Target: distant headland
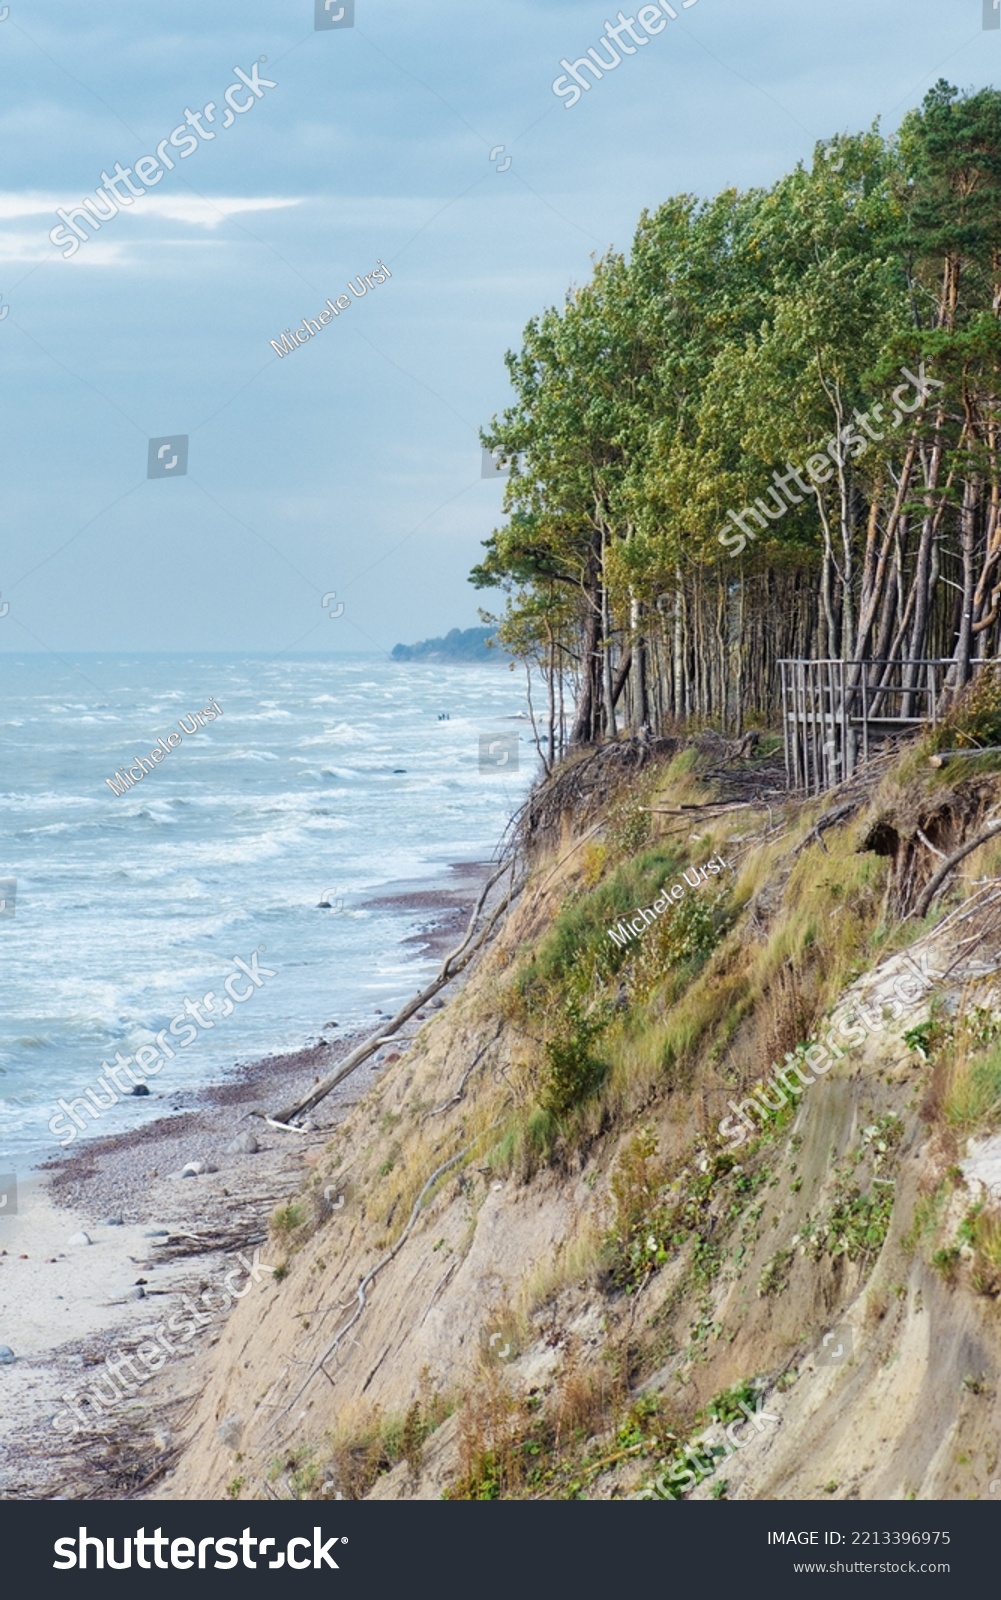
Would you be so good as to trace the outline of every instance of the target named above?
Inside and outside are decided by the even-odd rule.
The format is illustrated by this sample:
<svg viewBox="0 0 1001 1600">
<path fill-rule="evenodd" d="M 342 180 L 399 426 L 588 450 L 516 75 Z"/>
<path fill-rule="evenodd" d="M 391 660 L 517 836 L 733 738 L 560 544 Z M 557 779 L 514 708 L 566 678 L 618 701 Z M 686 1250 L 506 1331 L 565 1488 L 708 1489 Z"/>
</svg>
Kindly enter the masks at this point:
<svg viewBox="0 0 1001 1600">
<path fill-rule="evenodd" d="M 432 638 L 412 645 L 396 644 L 391 653 L 392 660 L 411 661 L 476 662 L 485 660 L 506 661 L 509 655 L 501 646 L 488 644 L 496 630 L 486 625 L 462 630 L 454 628 L 444 637 Z"/>
</svg>

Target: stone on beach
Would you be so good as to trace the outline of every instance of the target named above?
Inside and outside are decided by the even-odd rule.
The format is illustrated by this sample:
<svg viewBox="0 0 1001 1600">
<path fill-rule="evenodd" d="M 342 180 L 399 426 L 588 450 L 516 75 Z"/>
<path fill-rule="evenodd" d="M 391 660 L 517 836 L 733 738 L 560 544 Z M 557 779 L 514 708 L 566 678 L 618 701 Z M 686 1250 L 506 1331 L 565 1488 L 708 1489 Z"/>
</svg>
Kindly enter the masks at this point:
<svg viewBox="0 0 1001 1600">
<path fill-rule="evenodd" d="M 245 1154 L 254 1154 L 258 1152 L 260 1147 L 255 1135 L 249 1131 L 245 1131 L 236 1137 L 226 1148 L 226 1155 Z"/>
<path fill-rule="evenodd" d="M 13 1363 L 16 1359 L 14 1352 L 8 1345 L 0 1345 L 0 1364 L 8 1364 Z"/>
<path fill-rule="evenodd" d="M 180 1170 L 179 1177 L 184 1178 L 189 1178 L 216 1172 L 218 1169 L 211 1163 L 195 1160 L 185 1164 Z"/>
<path fill-rule="evenodd" d="M 234 1450 L 238 1447 L 242 1437 L 243 1427 L 240 1416 L 233 1414 L 223 1420 L 217 1429 L 217 1437 L 221 1443 Z"/>
<path fill-rule="evenodd" d="M 67 1241 L 68 1246 L 88 1246 L 92 1244 L 92 1240 L 86 1232 L 81 1230 L 70 1237 Z"/>
</svg>

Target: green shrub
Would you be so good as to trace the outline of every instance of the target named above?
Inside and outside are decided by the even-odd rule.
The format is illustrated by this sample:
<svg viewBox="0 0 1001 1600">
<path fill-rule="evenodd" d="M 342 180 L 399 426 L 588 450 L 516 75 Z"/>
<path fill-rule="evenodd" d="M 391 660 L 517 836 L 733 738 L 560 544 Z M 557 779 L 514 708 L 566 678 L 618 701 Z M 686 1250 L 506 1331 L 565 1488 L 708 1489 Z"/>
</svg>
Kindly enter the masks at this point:
<svg viewBox="0 0 1001 1600">
<path fill-rule="evenodd" d="M 537 1011 L 554 998 L 573 993 L 582 997 L 595 985 L 614 976 L 629 956 L 632 945 L 621 949 L 607 934 L 621 918 L 634 915 L 638 907 L 651 904 L 676 869 L 675 857 L 660 845 L 624 864 L 592 889 L 574 894 L 560 911 L 534 957 L 521 972 L 518 987 L 523 1004 L 531 1011 Z"/>
<path fill-rule="evenodd" d="M 971 681 L 958 696 L 943 721 L 939 723 L 932 738 L 934 749 L 963 748 L 973 749 L 1001 745 L 1001 672 L 993 665 L 975 670 Z"/>
<path fill-rule="evenodd" d="M 566 1115 L 581 1105 L 599 1090 L 608 1072 L 608 1065 L 594 1054 L 591 1046 L 607 1025 L 607 1015 L 584 1012 L 579 1003 L 572 1001 L 565 1006 L 565 1028 L 562 1035 L 544 1045 L 549 1071 L 540 1098 L 541 1110 L 558 1118 Z"/>
<path fill-rule="evenodd" d="M 272 1218 L 272 1227 L 275 1234 L 281 1239 L 286 1239 L 303 1226 L 305 1219 L 305 1213 L 300 1205 L 294 1202 L 276 1210 Z"/>
</svg>

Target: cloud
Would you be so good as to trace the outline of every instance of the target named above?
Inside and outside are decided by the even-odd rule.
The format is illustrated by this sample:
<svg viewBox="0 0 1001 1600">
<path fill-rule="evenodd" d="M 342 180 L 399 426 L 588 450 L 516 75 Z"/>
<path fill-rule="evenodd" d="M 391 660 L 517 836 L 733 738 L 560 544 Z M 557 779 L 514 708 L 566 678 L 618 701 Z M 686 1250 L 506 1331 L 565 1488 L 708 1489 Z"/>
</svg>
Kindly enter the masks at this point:
<svg viewBox="0 0 1001 1600">
<path fill-rule="evenodd" d="M 270 197 L 204 197 L 192 194 L 182 195 L 164 195 L 146 194 L 130 207 L 123 207 L 121 214 L 154 215 L 195 225 L 216 226 L 228 217 L 246 212 L 266 211 L 297 206 L 302 203 L 299 199 Z M 83 197 L 75 199 L 49 194 L 24 194 L 0 190 L 0 221 L 17 219 L 31 216 L 52 216 L 54 221 L 57 208 L 68 208 L 80 204 Z"/>
<path fill-rule="evenodd" d="M 301 200 L 293 198 L 230 196 L 204 197 L 188 193 L 177 195 L 146 194 L 116 216 L 107 220 L 78 255 L 92 266 L 122 265 L 133 253 L 129 248 L 139 243 L 135 236 L 121 233 L 119 217 L 139 216 L 206 229 L 215 229 L 232 218 L 300 206 Z M 55 261 L 60 256 L 48 237 L 50 229 L 58 224 L 57 207 L 69 208 L 80 203 L 55 194 L 0 191 L 0 260 L 6 263 Z M 24 228 L 4 228 L 2 224 L 36 217 L 46 220 L 38 232 Z M 159 232 L 156 241 L 158 248 L 165 242 Z"/>
</svg>

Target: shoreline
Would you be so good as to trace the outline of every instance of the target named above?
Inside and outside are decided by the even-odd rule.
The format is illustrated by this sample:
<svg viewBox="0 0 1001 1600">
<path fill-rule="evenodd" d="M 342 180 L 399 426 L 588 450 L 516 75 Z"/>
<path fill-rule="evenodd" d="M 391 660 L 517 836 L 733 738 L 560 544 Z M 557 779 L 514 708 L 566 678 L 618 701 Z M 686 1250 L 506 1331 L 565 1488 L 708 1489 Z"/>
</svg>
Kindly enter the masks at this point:
<svg viewBox="0 0 1001 1600">
<path fill-rule="evenodd" d="M 124 1382 L 117 1404 L 105 1399 L 106 1361 L 151 1341 L 169 1314 L 234 1274 L 241 1251 L 250 1261 L 259 1249 L 262 1270 L 270 1270 L 265 1245 L 271 1212 L 300 1189 L 312 1154 L 325 1147 L 341 1120 L 387 1066 L 410 1048 L 411 1037 L 388 1041 L 316 1109 L 305 1132 L 281 1131 L 262 1119 L 303 1093 L 379 1028 L 380 1010 L 371 1025 L 333 1038 L 330 1023 L 296 1050 L 232 1067 L 224 1077 L 197 1090 L 161 1093 L 176 1109 L 129 1130 L 97 1136 L 38 1163 L 19 1182 L 18 1211 L 0 1224 L 0 1346 L 10 1346 L 16 1359 L 0 1366 L 0 1498 L 131 1498 L 166 1470 L 177 1451 L 171 1420 L 193 1393 L 194 1363 L 215 1340 L 206 1316 L 201 1335 L 128 1390 Z M 452 863 L 439 881 L 392 884 L 364 904 L 426 914 L 418 927 L 400 939 L 398 949 L 440 960 L 460 942 L 490 866 L 482 862 Z M 78 1417 L 95 1418 L 93 1428 L 73 1423 L 65 1396 L 75 1396 Z M 423 1022 L 446 1002 L 438 997 L 414 1018 Z M 197 1175 L 180 1176 L 187 1163 L 202 1163 Z"/>
</svg>

